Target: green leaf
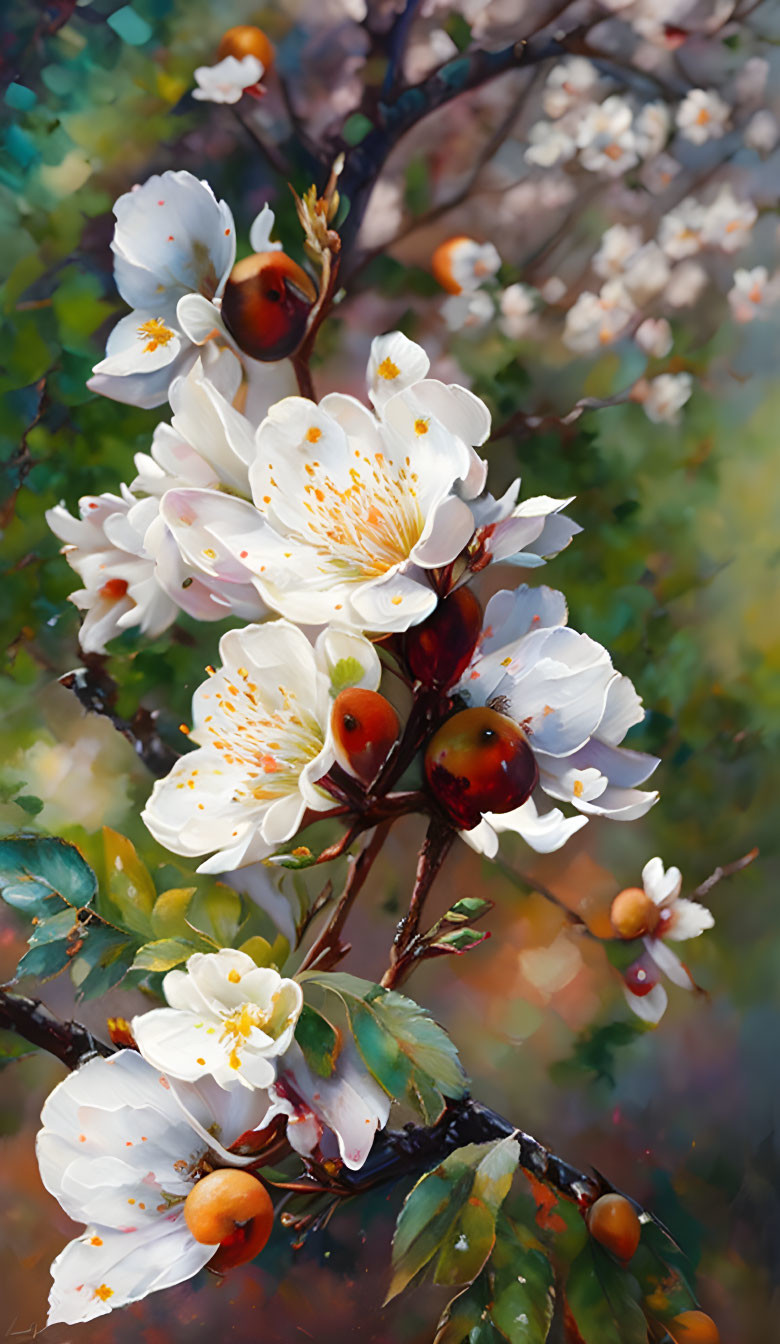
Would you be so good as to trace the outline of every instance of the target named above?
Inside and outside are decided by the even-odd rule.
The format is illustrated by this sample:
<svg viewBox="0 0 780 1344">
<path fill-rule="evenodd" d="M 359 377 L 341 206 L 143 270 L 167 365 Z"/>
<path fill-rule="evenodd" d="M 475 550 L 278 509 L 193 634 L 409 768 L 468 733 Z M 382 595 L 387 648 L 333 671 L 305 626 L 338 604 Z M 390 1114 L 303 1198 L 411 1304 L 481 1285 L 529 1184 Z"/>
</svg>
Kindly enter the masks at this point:
<svg viewBox="0 0 780 1344">
<path fill-rule="evenodd" d="M 22 1040 L 11 1031 L 0 1030 L 0 1070 L 9 1064 L 21 1059 L 26 1058 L 37 1052 L 37 1047 L 31 1045 L 26 1041 Z"/>
<path fill-rule="evenodd" d="M 647 1324 L 639 1302 L 639 1290 L 636 1280 L 626 1269 L 619 1267 L 602 1247 L 590 1239 L 571 1265 L 566 1285 L 566 1295 L 570 1310 L 585 1344 L 647 1344 Z"/>
<path fill-rule="evenodd" d="M 137 952 L 130 969 L 137 971 L 164 972 L 184 962 L 198 949 L 192 941 L 186 941 L 174 938 L 166 938 L 145 943 Z"/>
<path fill-rule="evenodd" d="M 329 1021 L 309 1005 L 304 1004 L 295 1029 L 295 1038 L 302 1051 L 309 1067 L 320 1076 L 326 1078 L 332 1074 L 340 1048 L 339 1035 Z"/>
<path fill-rule="evenodd" d="M 330 694 L 334 699 L 345 689 L 359 683 L 365 674 L 365 669 L 359 660 L 353 656 L 339 659 L 330 670 Z"/>
<path fill-rule="evenodd" d="M 547 1339 L 552 1319 L 554 1299 L 554 1270 L 546 1254 L 536 1246 L 523 1244 L 509 1220 L 504 1217 L 499 1219 L 497 1241 L 491 1260 L 495 1290 L 491 1313 L 492 1320 L 509 1344 L 540 1344 Z"/>
<path fill-rule="evenodd" d="M 192 932 L 185 916 L 195 891 L 195 887 L 169 889 L 158 896 L 153 907 L 150 918 L 151 930 L 157 939 L 170 938 L 188 938 Z"/>
<path fill-rule="evenodd" d="M 39 814 L 44 808 L 44 801 L 33 795 L 18 795 L 14 800 L 17 805 L 30 815 L 35 816 Z"/>
<path fill-rule="evenodd" d="M 130 840 L 108 827 L 103 827 L 103 833 L 107 891 L 106 898 L 118 913 L 119 922 L 129 930 L 147 938 L 152 931 L 151 916 L 156 900 L 156 890 L 150 873 L 138 856 L 135 847 Z"/>
<path fill-rule="evenodd" d="M 498 1211 L 509 1190 L 519 1157 L 519 1145 L 513 1138 L 465 1146 L 454 1151 L 433 1171 L 421 1178 L 410 1192 L 399 1216 L 393 1241 L 393 1277 L 386 1301 L 395 1296 L 439 1253 L 434 1273 L 435 1283 L 452 1285 L 470 1282 L 479 1275 L 493 1249 Z"/>
<path fill-rule="evenodd" d="M 120 931 L 104 925 L 90 925 L 81 952 L 71 960 L 71 976 L 80 999 L 100 997 L 119 982 L 128 971 L 136 944 L 134 939 L 128 937 Z"/>
<path fill-rule="evenodd" d="M 0 891 L 7 903 L 29 916 L 44 917 L 48 912 L 47 903 L 53 896 L 58 896 L 70 905 L 78 908 L 88 905 L 93 899 L 97 886 L 94 873 L 75 846 L 55 837 L 12 837 L 0 842 Z"/>
<path fill-rule="evenodd" d="M 479 945 L 491 936 L 489 931 L 479 931 L 466 927 L 461 926 L 436 938 L 431 947 L 437 948 L 445 952 L 461 954 Z"/>
<path fill-rule="evenodd" d="M 241 897 L 236 891 L 224 884 L 218 883 L 203 891 L 196 891 L 189 908 L 187 916 L 187 924 L 219 947 L 231 947 L 241 924 L 242 910 Z"/>
<path fill-rule="evenodd" d="M 491 1296 L 490 1284 L 486 1275 L 481 1275 L 471 1286 L 453 1298 L 444 1311 L 438 1323 L 434 1344 L 460 1344 L 480 1323 L 487 1309 Z"/>
<path fill-rule="evenodd" d="M 464 897 L 459 900 L 447 912 L 444 919 L 450 922 L 460 923 L 479 918 L 493 908 L 494 902 L 475 897 Z"/>
<path fill-rule="evenodd" d="M 422 1008 L 404 996 L 346 973 L 315 973 L 300 978 L 312 981 L 338 995 L 344 1003 L 359 1052 L 370 1073 L 391 1097 L 405 1100 L 422 1114 L 425 1121 L 432 1122 L 443 1109 L 444 1099 L 464 1096 L 466 1080 L 454 1046 L 445 1033 Z"/>
</svg>

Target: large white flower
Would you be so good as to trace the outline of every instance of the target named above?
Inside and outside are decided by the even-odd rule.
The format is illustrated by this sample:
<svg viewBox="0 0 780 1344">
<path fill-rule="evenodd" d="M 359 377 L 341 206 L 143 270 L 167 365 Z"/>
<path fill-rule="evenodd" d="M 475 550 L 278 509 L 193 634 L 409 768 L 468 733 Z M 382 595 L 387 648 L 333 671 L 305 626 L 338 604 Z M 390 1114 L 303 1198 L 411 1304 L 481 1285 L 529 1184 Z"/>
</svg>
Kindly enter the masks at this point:
<svg viewBox="0 0 780 1344">
<path fill-rule="evenodd" d="M 235 259 L 235 228 L 231 212 L 225 201 L 218 201 L 208 184 L 185 171 L 170 171 L 154 176 L 119 198 L 114 207 L 116 225 L 113 242 L 115 281 L 120 294 L 134 311 L 120 320 L 109 336 L 105 358 L 94 368 L 90 389 L 120 401 L 147 407 L 163 403 L 172 378 L 186 370 L 199 353 L 184 333 L 176 311 L 180 299 L 196 293 L 209 303 L 220 296 Z"/>
<path fill-rule="evenodd" d="M 644 890 L 659 912 L 659 921 L 654 931 L 643 938 L 645 953 L 629 970 L 623 985 L 625 995 L 631 1009 L 646 1022 L 657 1023 L 665 1012 L 668 1000 L 665 988 L 658 980 L 662 972 L 672 983 L 689 990 L 695 989 L 695 983 L 677 955 L 661 940 L 684 941 L 697 937 L 715 924 L 710 911 L 698 903 L 681 897 L 682 877 L 677 866 L 665 870 L 661 858 L 655 857 L 643 867 L 642 876 Z"/>
<path fill-rule="evenodd" d="M 220 873 L 264 859 L 299 829 L 306 810 L 324 811 L 334 802 L 319 782 L 336 761 L 329 718 L 333 695 L 350 684 L 376 689 L 380 678 L 380 662 L 374 647 L 358 633 L 331 626 L 323 630 L 313 647 L 301 630 L 283 620 L 226 633 L 220 642 L 221 668 L 194 693 L 192 739 L 200 746 L 180 759 L 166 778 L 157 782 L 142 817 L 155 839 L 176 853 L 194 856 L 216 851 L 199 870 Z"/>
<path fill-rule="evenodd" d="M 367 374 L 374 414 L 352 397 L 331 393 L 318 404 L 296 396 L 274 405 L 257 433 L 256 455 L 249 472 L 252 503 L 195 488 L 171 490 L 163 498 L 162 513 L 188 562 L 216 579 L 233 571 L 237 562 L 249 570 L 264 601 L 292 621 L 320 625 L 330 620 L 373 632 L 401 631 L 424 619 L 437 604 L 436 571 L 448 567 L 472 541 L 485 500 L 478 499 L 485 485 L 486 465 L 474 449 L 488 437 L 491 416 L 483 402 L 464 388 L 427 378 L 428 360 L 423 350 L 397 333 L 373 341 Z M 524 517 L 562 507 L 565 501 L 527 500 L 521 507 Z M 534 538 L 542 531 L 545 517 L 540 517 Z"/>
<path fill-rule="evenodd" d="M 82 1235 L 71 1241 L 53 1263 L 48 1324 L 84 1322 L 193 1277 L 211 1258 L 218 1247 L 195 1242 L 183 1218 L 183 1205 L 200 1162 L 206 1157 L 219 1166 L 242 1166 L 249 1160 L 228 1151 L 228 1146 L 260 1122 L 267 1105 L 265 1096 L 240 1087 L 227 1092 L 205 1077 L 195 1085 L 170 1081 L 134 1051 L 122 1051 L 108 1058 L 94 1058 L 59 1083 L 44 1104 L 36 1148 L 42 1181 L 72 1220 L 88 1224 Z"/>
<path fill-rule="evenodd" d="M 614 669 L 608 652 L 595 641 L 568 628 L 564 595 L 547 587 L 533 588 L 524 585 L 494 594 L 484 612 L 483 631 L 470 664 L 454 689 L 470 706 L 488 706 L 515 720 L 524 730 L 539 770 L 539 788 L 550 797 L 572 804 L 583 816 L 568 818 L 557 808 L 540 815 L 532 797 L 512 812 L 484 814 L 478 826 L 463 835 L 473 846 L 492 857 L 498 849 L 497 833 L 512 829 L 540 853 L 557 849 L 593 815 L 613 820 L 632 820 L 645 814 L 657 799 L 657 792 L 641 792 L 636 786 L 645 781 L 658 764 L 657 758 L 619 747 L 629 727 L 643 720 L 642 704 L 631 682 Z"/>
<path fill-rule="evenodd" d="M 294 980 L 282 978 L 275 969 L 258 967 L 249 955 L 238 950 L 223 948 L 218 953 L 194 954 L 187 961 L 186 970 L 172 970 L 163 979 L 163 991 L 169 1007 L 154 1009 L 132 1020 L 133 1035 L 144 1058 L 168 1076 L 190 1082 L 211 1076 L 224 1089 L 240 1084 L 248 1088 L 267 1088 L 276 1076 L 276 1059 L 289 1048 L 303 1001 L 301 988 Z"/>
<path fill-rule="evenodd" d="M 268 1124 L 279 1114 L 288 1116 L 286 1133 L 288 1141 L 295 1150 L 304 1155 L 316 1153 L 324 1160 L 339 1157 L 349 1169 L 356 1170 L 362 1167 L 371 1149 L 376 1132 L 387 1124 L 391 1100 L 362 1064 L 351 1036 L 346 1036 L 332 1074 L 328 1079 L 312 1074 L 299 1047 L 294 1041 L 280 1062 L 278 1078 L 269 1088 L 272 1104 L 260 1127 Z"/>
</svg>

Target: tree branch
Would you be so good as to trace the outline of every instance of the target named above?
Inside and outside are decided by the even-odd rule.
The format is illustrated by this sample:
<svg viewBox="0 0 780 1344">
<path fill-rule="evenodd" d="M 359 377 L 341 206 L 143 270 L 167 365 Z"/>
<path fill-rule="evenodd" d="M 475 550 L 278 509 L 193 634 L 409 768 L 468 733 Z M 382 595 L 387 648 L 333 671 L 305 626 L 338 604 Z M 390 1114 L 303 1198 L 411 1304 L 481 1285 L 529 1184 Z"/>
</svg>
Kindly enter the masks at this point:
<svg viewBox="0 0 780 1344">
<path fill-rule="evenodd" d="M 46 1006 L 39 1001 L 17 994 L 5 988 L 0 988 L 0 1028 L 13 1032 L 23 1039 L 53 1055 L 68 1067 L 72 1069 L 94 1056 L 110 1056 L 114 1051 L 114 1047 L 97 1039 L 82 1025 L 73 1021 L 64 1022 L 55 1017 Z"/>
<path fill-rule="evenodd" d="M 329 970 L 349 952 L 349 945 L 341 944 L 340 935 L 350 911 L 370 872 L 371 868 L 383 845 L 392 824 L 392 819 L 378 824 L 371 838 L 357 857 L 352 860 L 342 894 L 327 924 L 306 955 L 299 969 L 305 971 L 315 967 L 320 970 Z"/>
<path fill-rule="evenodd" d="M 85 665 L 59 678 L 61 684 L 73 692 L 85 710 L 106 716 L 116 729 L 130 742 L 140 759 L 155 778 L 161 778 L 168 774 L 180 755 L 160 737 L 156 725 L 156 714 L 140 705 L 130 721 L 116 713 L 115 707 L 118 696 L 118 686 L 105 670 L 105 658 L 98 655 L 89 655 L 85 660 Z"/>
<path fill-rule="evenodd" d="M 404 980 L 411 970 L 421 948 L 418 936 L 421 917 L 428 894 L 438 874 L 455 837 L 455 830 L 435 814 L 430 821 L 418 862 L 415 883 L 407 913 L 398 925 L 392 946 L 390 964 L 380 983 L 386 988 L 394 988 Z"/>
</svg>

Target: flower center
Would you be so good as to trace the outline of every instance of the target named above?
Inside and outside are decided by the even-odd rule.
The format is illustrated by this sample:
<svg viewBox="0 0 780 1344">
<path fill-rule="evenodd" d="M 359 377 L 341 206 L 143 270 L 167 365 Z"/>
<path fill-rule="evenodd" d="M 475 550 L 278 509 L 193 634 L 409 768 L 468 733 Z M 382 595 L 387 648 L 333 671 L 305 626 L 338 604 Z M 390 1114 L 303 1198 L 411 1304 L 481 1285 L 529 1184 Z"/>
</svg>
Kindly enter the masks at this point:
<svg viewBox="0 0 780 1344">
<path fill-rule="evenodd" d="M 228 1060 L 230 1067 L 236 1070 L 241 1066 L 240 1048 L 247 1043 L 253 1029 L 265 1030 L 273 1011 L 273 1003 L 269 1012 L 265 1013 L 258 1005 L 246 1003 L 223 1019 L 223 1027 L 221 1041 L 229 1047 L 229 1056 Z"/>
<path fill-rule="evenodd" d="M 174 336 L 174 332 L 159 318 L 154 318 L 143 323 L 136 329 L 140 338 L 148 338 L 148 342 L 144 347 L 144 353 L 153 352 L 161 346 L 166 346 Z"/>
</svg>

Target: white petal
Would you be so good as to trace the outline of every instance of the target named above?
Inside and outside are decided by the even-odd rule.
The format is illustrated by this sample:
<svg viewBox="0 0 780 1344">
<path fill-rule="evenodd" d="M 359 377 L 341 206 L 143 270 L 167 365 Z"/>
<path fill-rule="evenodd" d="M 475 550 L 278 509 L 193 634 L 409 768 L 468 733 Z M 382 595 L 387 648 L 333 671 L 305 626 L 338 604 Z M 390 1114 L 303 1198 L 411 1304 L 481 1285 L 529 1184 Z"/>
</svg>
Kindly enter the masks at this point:
<svg viewBox="0 0 780 1344">
<path fill-rule="evenodd" d="M 698 936 L 706 930 L 714 926 L 714 917 L 710 911 L 698 903 L 684 898 L 679 898 L 673 902 L 672 908 L 673 919 L 664 932 L 664 936 L 674 941 L 684 941 Z"/>
<path fill-rule="evenodd" d="M 679 894 L 682 884 L 682 876 L 680 870 L 676 867 L 670 867 L 665 873 L 662 861 L 657 855 L 646 863 L 642 871 L 642 881 L 646 893 L 655 904 L 660 907 L 671 903 Z"/>
<path fill-rule="evenodd" d="M 694 982 L 677 955 L 660 940 L 648 937 L 643 940 L 646 948 L 659 970 L 673 983 L 682 988 L 689 990 L 694 989 Z"/>
<path fill-rule="evenodd" d="M 355 614 L 355 624 L 368 631 L 381 632 L 403 631 L 425 619 L 434 609 L 437 603 L 436 594 L 423 577 L 421 570 L 419 580 L 410 574 L 397 571 L 364 586 L 352 595 L 352 607 Z"/>
<path fill-rule="evenodd" d="M 176 312 L 177 322 L 187 339 L 199 346 L 215 336 L 227 336 L 219 308 L 203 295 L 193 293 L 183 296 L 178 302 Z"/>
<path fill-rule="evenodd" d="M 271 207 L 266 203 L 255 218 L 250 227 L 249 234 L 249 243 L 254 253 L 282 250 L 282 243 L 271 241 L 270 235 L 275 225 L 275 218 Z"/>
<path fill-rule="evenodd" d="M 539 813 L 533 800 L 529 798 L 523 805 L 509 812 L 498 814 L 494 813 L 486 814 L 486 819 L 497 832 L 513 831 L 518 834 L 538 853 L 549 853 L 560 849 L 570 837 L 587 824 L 587 817 L 567 817 L 556 807 L 544 813 Z"/>
<path fill-rule="evenodd" d="M 411 552 L 410 558 L 423 568 L 438 568 L 446 565 L 456 558 L 469 542 L 474 532 L 473 516 L 467 504 L 455 496 L 449 496 L 438 503 L 429 516 L 422 536 Z"/>
<path fill-rule="evenodd" d="M 634 1013 L 644 1021 L 656 1025 L 664 1015 L 668 1004 L 668 997 L 663 986 L 658 984 L 644 996 L 633 995 L 624 983 L 623 989 L 627 1003 Z"/>
<path fill-rule="evenodd" d="M 387 400 L 399 391 L 425 378 L 429 368 L 429 360 L 424 350 L 398 331 L 373 339 L 367 370 L 367 377 L 370 399 L 380 412 Z"/>
</svg>

